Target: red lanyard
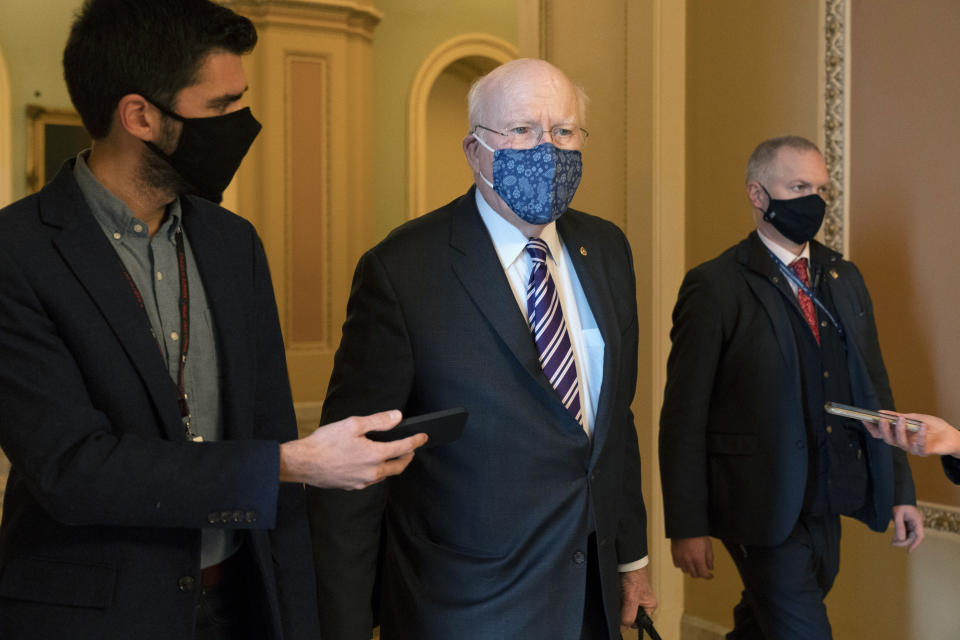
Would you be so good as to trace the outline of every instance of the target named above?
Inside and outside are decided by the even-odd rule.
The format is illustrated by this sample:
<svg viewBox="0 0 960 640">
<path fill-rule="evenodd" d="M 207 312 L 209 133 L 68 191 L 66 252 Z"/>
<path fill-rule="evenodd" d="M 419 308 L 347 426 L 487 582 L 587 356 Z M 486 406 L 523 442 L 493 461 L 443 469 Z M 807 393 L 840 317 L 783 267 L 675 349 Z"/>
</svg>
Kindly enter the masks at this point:
<svg viewBox="0 0 960 640">
<path fill-rule="evenodd" d="M 185 250 L 182 231 L 179 227 L 175 234 L 180 286 L 179 308 L 180 314 L 180 352 L 178 360 L 178 372 L 177 377 L 178 399 L 182 421 L 184 425 L 187 439 L 194 442 L 203 442 L 203 437 L 192 430 L 191 425 L 192 418 L 187 402 L 187 396 L 185 388 L 185 368 L 189 346 L 189 290 Z M 120 261 L 122 270 L 133 292 L 142 311 L 146 314 L 146 309 L 142 295 L 125 265 Z M 151 331 L 156 341 L 161 354 L 165 353 L 162 345 L 151 325 Z"/>
</svg>

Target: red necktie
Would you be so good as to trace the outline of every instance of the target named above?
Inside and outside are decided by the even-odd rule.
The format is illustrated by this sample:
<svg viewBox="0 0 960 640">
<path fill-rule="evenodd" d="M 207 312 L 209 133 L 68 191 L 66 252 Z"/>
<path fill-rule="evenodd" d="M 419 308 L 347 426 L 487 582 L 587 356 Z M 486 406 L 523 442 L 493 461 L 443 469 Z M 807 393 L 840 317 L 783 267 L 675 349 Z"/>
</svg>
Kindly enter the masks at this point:
<svg viewBox="0 0 960 640">
<path fill-rule="evenodd" d="M 808 295 L 802 289 L 798 288 L 797 293 L 799 303 L 805 319 L 811 330 L 818 344 L 820 344 L 820 337 L 814 304 Z M 810 284 L 806 258 L 798 258 L 790 264 L 791 268 L 805 286 L 809 288 Z"/>
</svg>

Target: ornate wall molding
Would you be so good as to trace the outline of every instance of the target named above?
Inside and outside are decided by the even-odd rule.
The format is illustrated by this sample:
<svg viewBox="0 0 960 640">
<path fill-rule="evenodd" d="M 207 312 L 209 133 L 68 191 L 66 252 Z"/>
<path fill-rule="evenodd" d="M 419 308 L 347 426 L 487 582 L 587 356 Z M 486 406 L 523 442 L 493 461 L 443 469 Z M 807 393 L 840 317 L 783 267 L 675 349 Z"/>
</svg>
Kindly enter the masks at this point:
<svg viewBox="0 0 960 640">
<path fill-rule="evenodd" d="M 848 198 L 847 180 L 848 120 L 848 82 L 849 70 L 847 50 L 849 29 L 848 24 L 847 0 L 824 0 L 824 88 L 823 92 L 824 106 L 824 137 L 823 152 L 831 182 L 829 202 L 823 228 L 824 244 L 843 254 L 848 236 L 847 222 Z"/>
<path fill-rule="evenodd" d="M 382 13 L 370 6 L 351 0 L 225 0 L 225 4 L 254 21 L 259 27 L 268 25 L 316 30 L 321 29 L 358 36 L 372 42 L 374 30 L 382 18 Z"/>
<path fill-rule="evenodd" d="M 926 529 L 960 536 L 960 509 L 939 504 L 922 502 L 918 502 L 918 507 L 922 514 L 924 519 L 924 525 Z"/>
</svg>

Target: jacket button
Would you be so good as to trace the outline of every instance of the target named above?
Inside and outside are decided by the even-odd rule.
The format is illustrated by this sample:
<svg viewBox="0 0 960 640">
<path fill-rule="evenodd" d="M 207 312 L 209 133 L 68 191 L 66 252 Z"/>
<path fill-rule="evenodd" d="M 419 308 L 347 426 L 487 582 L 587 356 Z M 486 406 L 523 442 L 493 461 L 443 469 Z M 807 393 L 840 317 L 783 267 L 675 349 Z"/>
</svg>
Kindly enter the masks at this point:
<svg viewBox="0 0 960 640">
<path fill-rule="evenodd" d="M 191 576 L 182 576 L 178 581 L 178 587 L 181 592 L 190 592 L 194 590 L 195 584 L 195 579 Z"/>
<path fill-rule="evenodd" d="M 574 564 L 580 565 L 584 563 L 585 559 L 585 555 L 580 551 L 575 551 L 572 557 Z"/>
<path fill-rule="evenodd" d="M 801 440 L 797 440 L 795 443 L 796 448 L 799 449 L 803 449 L 804 447 L 804 442 Z"/>
<path fill-rule="evenodd" d="M 827 433 L 830 434 L 832 433 L 832 427 L 831 425 L 827 425 L 826 430 Z"/>
</svg>

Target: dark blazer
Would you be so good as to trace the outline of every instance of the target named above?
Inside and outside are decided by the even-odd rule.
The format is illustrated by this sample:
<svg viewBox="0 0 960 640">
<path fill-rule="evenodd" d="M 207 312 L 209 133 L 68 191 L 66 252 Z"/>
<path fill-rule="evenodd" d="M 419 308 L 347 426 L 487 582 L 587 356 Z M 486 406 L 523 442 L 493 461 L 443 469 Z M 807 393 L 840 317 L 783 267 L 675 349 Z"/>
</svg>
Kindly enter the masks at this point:
<svg viewBox="0 0 960 640">
<path fill-rule="evenodd" d="M 278 484 L 279 442 L 297 436 L 272 285 L 261 244 L 251 224 L 206 201 L 183 197 L 183 220 L 203 282 L 217 336 L 226 441 L 200 444 L 186 442 L 178 408 L 177 393 L 146 319 L 121 271 L 116 254 L 87 207 L 68 162 L 51 184 L 39 192 L 0 211 L 0 445 L 12 462 L 0 531 L 0 636 L 6 640 L 25 638 L 139 638 L 180 640 L 192 637 L 199 575 L 200 527 L 241 528 L 252 558 L 250 581 L 260 596 L 269 639 L 317 638 L 314 580 L 308 569 L 309 536 L 301 486 Z"/>
<path fill-rule="evenodd" d="M 668 377 L 661 416 L 660 454 L 667 537 L 678 538 L 712 535 L 732 544 L 775 545 L 783 541 L 794 526 L 803 504 L 808 464 L 807 440 L 796 342 L 781 292 L 794 296 L 755 231 L 748 238 L 716 258 L 691 270 L 684 279 L 673 315 L 672 348 L 668 362 Z M 880 351 L 870 298 L 857 267 L 817 242 L 811 242 L 811 263 L 825 267 L 823 286 L 827 287 L 847 336 L 847 359 L 854 404 L 872 409 L 893 408 L 893 399 Z M 865 506 L 854 516 L 880 532 L 888 526 L 893 504 L 915 504 L 914 486 L 904 453 L 868 436 L 864 441 L 871 483 Z"/>
<path fill-rule="evenodd" d="M 362 257 L 357 268 L 343 334 L 324 408 L 323 421 L 398 407 L 408 416 L 460 406 L 470 411 L 463 438 L 450 445 L 419 451 L 403 475 L 361 492 L 310 491 L 322 624 L 326 640 L 367 639 L 372 629 L 371 607 L 382 531 L 384 536 L 380 597 L 382 639 L 441 640 L 452 638 L 579 638 L 583 607 L 589 532 L 595 529 L 606 614 L 613 639 L 618 631 L 620 587 L 617 565 L 646 556 L 645 513 L 640 488 L 640 461 L 631 405 L 635 390 L 638 329 L 631 252 L 622 231 L 610 223 L 571 209 L 557 223 L 605 342 L 603 378 L 592 442 L 563 406 L 541 370 L 535 344 L 477 210 L 473 191 L 436 211 L 403 225 Z"/>
</svg>

